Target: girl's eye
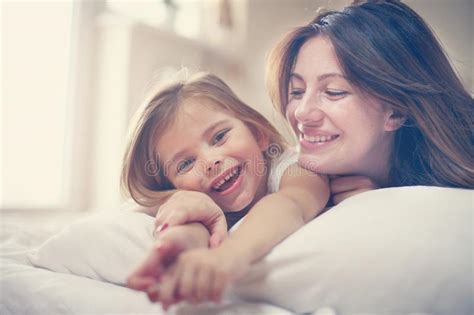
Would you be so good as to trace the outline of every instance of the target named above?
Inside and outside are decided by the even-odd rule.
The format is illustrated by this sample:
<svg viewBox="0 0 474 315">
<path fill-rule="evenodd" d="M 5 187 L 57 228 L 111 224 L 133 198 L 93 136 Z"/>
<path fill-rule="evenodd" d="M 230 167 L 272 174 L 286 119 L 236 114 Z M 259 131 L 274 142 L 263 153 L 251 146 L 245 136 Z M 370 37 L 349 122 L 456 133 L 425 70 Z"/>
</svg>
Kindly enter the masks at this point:
<svg viewBox="0 0 474 315">
<path fill-rule="evenodd" d="M 305 90 L 296 89 L 294 89 L 289 92 L 291 93 L 289 93 L 292 98 L 297 99 L 301 99 L 303 97 L 304 91 Z"/>
<path fill-rule="evenodd" d="M 213 139 L 212 142 L 213 146 L 215 144 L 217 144 L 224 140 L 226 136 L 230 129 L 226 129 L 222 130 L 217 133 L 216 134 Z"/>
<path fill-rule="evenodd" d="M 327 98 L 334 100 L 336 100 L 344 97 L 349 94 L 347 91 L 339 90 L 329 90 L 329 89 L 323 92 Z"/>
<path fill-rule="evenodd" d="M 176 168 L 177 173 L 183 173 L 189 170 L 190 169 L 193 162 L 193 160 L 191 159 L 186 159 L 188 160 L 184 160 L 180 162 L 179 162 Z"/>
</svg>

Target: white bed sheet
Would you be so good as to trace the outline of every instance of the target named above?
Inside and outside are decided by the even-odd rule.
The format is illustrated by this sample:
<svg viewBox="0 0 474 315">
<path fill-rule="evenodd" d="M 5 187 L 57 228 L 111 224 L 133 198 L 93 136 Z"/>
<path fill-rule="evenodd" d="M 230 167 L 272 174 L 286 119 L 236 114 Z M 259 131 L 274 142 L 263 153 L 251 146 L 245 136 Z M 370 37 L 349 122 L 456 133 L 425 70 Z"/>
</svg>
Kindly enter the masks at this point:
<svg viewBox="0 0 474 315">
<path fill-rule="evenodd" d="M 50 236 L 59 231 L 68 218 L 61 217 L 51 221 L 46 225 L 29 225 L 19 222 L 2 222 L 0 246 L 0 315 L 40 315 L 73 314 L 166 314 L 174 315 L 198 314 L 216 314 L 225 315 L 238 314 L 287 315 L 293 313 L 282 308 L 264 303 L 258 303 L 244 302 L 233 296 L 229 296 L 220 304 L 209 303 L 198 305 L 192 305 L 183 303 L 164 312 L 160 305 L 149 301 L 144 293 L 132 290 L 122 286 L 71 274 L 56 272 L 32 266 L 28 257 L 34 249 Z"/>
<path fill-rule="evenodd" d="M 200 306 L 180 305 L 166 314 L 290 314 L 299 313 L 352 315 L 357 314 L 401 314 L 472 315 L 474 307 L 472 298 L 473 224 L 474 190 L 451 189 L 435 187 L 402 187 L 372 191 L 350 198 L 299 230 L 275 248 L 261 261 L 253 266 L 245 278 L 232 289 L 240 298 L 228 295 L 223 305 L 204 304 Z M 2 225 L 0 236 L 12 236 L 0 244 L 0 314 L 164 314 L 160 306 L 149 302 L 144 294 L 110 282 L 121 284 L 134 262 L 147 253 L 145 246 L 152 243 L 152 232 L 153 219 L 136 213 L 121 213 L 101 220 L 95 219 L 72 225 L 41 245 L 38 256 L 31 248 L 41 243 L 55 227 L 49 231 L 33 228 Z M 38 258 L 35 265 L 62 272 L 58 273 L 32 266 L 30 254 Z"/>
<path fill-rule="evenodd" d="M 31 266 L 27 261 L 26 256 L 28 252 L 19 244 L 16 252 L 14 247 L 10 243 L 7 254 L 3 253 L 0 259 L 1 270 L 0 289 L 0 314 L 5 315 L 15 314 L 28 315 L 81 314 L 165 314 L 159 304 L 150 303 L 145 294 L 117 285 L 74 275 L 55 272 Z M 212 304 L 190 305 L 184 304 L 171 308 L 166 314 L 204 314 L 250 314 L 287 315 L 292 313 L 279 307 L 263 303 L 252 303 L 240 301 L 236 298 L 228 297 L 221 305 Z"/>
</svg>

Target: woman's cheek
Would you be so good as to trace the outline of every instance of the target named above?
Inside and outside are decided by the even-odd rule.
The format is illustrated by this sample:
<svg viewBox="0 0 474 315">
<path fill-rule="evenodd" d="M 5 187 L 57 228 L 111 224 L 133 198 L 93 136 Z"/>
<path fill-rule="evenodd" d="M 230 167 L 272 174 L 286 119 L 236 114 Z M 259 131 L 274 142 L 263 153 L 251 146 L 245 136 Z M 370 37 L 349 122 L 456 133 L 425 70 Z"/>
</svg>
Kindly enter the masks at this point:
<svg viewBox="0 0 474 315">
<path fill-rule="evenodd" d="M 287 105 L 286 114 L 286 118 L 290 124 L 294 133 L 296 134 L 297 132 L 297 122 L 295 116 L 295 112 L 297 105 L 296 106 L 295 102 L 291 102 Z"/>
</svg>

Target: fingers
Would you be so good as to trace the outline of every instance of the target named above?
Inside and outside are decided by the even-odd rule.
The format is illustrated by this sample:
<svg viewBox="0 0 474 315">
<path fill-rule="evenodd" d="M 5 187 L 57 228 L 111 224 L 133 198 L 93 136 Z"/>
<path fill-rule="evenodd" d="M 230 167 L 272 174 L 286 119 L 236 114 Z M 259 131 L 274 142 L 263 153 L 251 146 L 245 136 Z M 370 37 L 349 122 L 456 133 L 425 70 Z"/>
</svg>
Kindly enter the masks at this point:
<svg viewBox="0 0 474 315">
<path fill-rule="evenodd" d="M 155 284 L 148 287 L 146 291 L 148 297 L 150 301 L 154 303 L 158 301 L 159 301 L 159 293 L 160 287 L 159 283 L 155 283 Z"/>
<path fill-rule="evenodd" d="M 158 245 L 155 245 L 149 255 L 141 265 L 128 277 L 127 282 L 127 286 L 133 289 L 140 290 L 145 290 L 148 285 L 152 285 L 158 280 L 161 275 L 162 271 L 161 264 L 161 257 Z"/>
<path fill-rule="evenodd" d="M 160 232 L 169 227 L 173 226 L 180 225 L 190 222 L 188 215 L 187 210 L 184 209 L 166 207 L 165 209 L 160 208 L 159 212 L 155 219 L 156 232 Z"/>
<path fill-rule="evenodd" d="M 213 281 L 212 277 L 213 273 L 207 266 L 203 266 L 203 267 L 199 269 L 199 271 L 196 276 L 195 294 L 195 298 L 198 302 L 202 302 L 210 299 L 210 285 L 212 285 L 212 281 Z"/>
<path fill-rule="evenodd" d="M 209 239 L 209 247 L 212 248 L 218 247 L 227 236 L 227 230 L 225 234 L 226 235 L 221 235 L 218 233 L 212 234 Z"/>
<path fill-rule="evenodd" d="M 152 286 L 156 285 L 163 274 L 165 269 L 171 264 L 182 251 L 182 246 L 176 242 L 163 240 L 163 242 L 157 242 L 152 249 L 149 255 L 135 271 L 127 278 L 127 286 L 135 290 L 146 291 Z"/>
<path fill-rule="evenodd" d="M 150 287 L 154 286 L 157 282 L 155 278 L 149 277 L 144 277 L 136 275 L 131 275 L 127 280 L 127 284 L 126 284 L 129 288 L 141 291 L 147 291 L 149 287 Z"/>
<path fill-rule="evenodd" d="M 209 241 L 209 246 L 212 248 L 216 247 L 228 236 L 227 227 L 227 223 L 224 215 L 222 212 L 222 215 L 218 215 L 208 224 L 204 223 L 208 228 L 211 234 Z"/>
<path fill-rule="evenodd" d="M 223 211 L 208 195 L 199 192 L 185 191 L 180 191 L 175 193 L 172 197 L 159 208 L 156 216 L 155 223 L 157 230 L 161 230 L 165 226 L 170 226 L 181 225 L 192 222 L 200 222 L 208 228 L 211 233 L 220 235 L 220 240 L 224 239 L 227 233 L 227 223 Z"/>
<path fill-rule="evenodd" d="M 178 293 L 181 298 L 189 301 L 194 300 L 195 292 L 194 287 L 196 280 L 195 281 L 196 271 L 196 265 L 191 263 L 186 265 L 186 268 L 183 268 L 181 275 L 179 284 Z"/>
<path fill-rule="evenodd" d="M 372 189 L 364 189 L 366 190 L 360 189 L 362 190 L 353 190 L 340 193 L 336 194 L 335 193 L 332 197 L 334 205 L 336 205 L 348 198 L 363 192 L 371 190 Z"/>
<path fill-rule="evenodd" d="M 229 281 L 228 277 L 226 275 L 215 272 L 213 276 L 209 292 L 209 299 L 215 302 L 215 303 L 219 303 L 222 299 L 222 296 L 225 289 L 226 288 Z"/>
<path fill-rule="evenodd" d="M 162 280 L 160 283 L 158 296 L 163 308 L 166 310 L 170 307 L 169 306 L 178 302 L 177 295 L 177 285 L 179 282 L 179 278 L 180 273 L 179 266 L 172 266 L 178 268 L 172 268 L 167 274 L 163 276 Z"/>
</svg>

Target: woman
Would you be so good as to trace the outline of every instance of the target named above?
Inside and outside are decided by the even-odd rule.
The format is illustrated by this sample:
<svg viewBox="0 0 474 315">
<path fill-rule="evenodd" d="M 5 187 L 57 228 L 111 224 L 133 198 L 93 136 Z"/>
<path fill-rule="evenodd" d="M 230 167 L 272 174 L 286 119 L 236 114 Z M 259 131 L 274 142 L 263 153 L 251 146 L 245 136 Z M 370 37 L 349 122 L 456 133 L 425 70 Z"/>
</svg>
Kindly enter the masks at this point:
<svg viewBox="0 0 474 315">
<path fill-rule="evenodd" d="M 314 171 L 329 174 L 356 174 L 369 176 L 383 187 L 421 185 L 473 188 L 474 183 L 472 139 L 473 99 L 464 88 L 435 37 L 421 17 L 407 6 L 398 1 L 358 1 L 341 12 L 332 11 L 320 14 L 308 24 L 289 33 L 274 51 L 270 59 L 268 78 L 270 93 L 275 104 L 290 122 L 295 133 L 300 137 L 301 151 L 300 161 Z M 319 145 L 311 140 L 311 135 L 327 132 L 331 140 Z"/>
<path fill-rule="evenodd" d="M 318 14 L 311 22 L 292 31 L 276 46 L 269 58 L 267 80 L 270 94 L 275 105 L 287 118 L 300 141 L 300 165 L 313 171 L 333 175 L 331 191 L 335 204 L 356 193 L 378 186 L 385 187 L 420 185 L 451 187 L 474 188 L 473 142 L 473 99 L 463 86 L 434 35 L 420 16 L 406 5 L 398 1 L 356 1 L 341 12 L 331 11 Z M 155 223 L 174 225 L 192 221 L 200 221 L 216 234 L 225 235 L 222 226 L 223 216 L 202 206 L 198 211 L 160 212 Z"/>
</svg>

